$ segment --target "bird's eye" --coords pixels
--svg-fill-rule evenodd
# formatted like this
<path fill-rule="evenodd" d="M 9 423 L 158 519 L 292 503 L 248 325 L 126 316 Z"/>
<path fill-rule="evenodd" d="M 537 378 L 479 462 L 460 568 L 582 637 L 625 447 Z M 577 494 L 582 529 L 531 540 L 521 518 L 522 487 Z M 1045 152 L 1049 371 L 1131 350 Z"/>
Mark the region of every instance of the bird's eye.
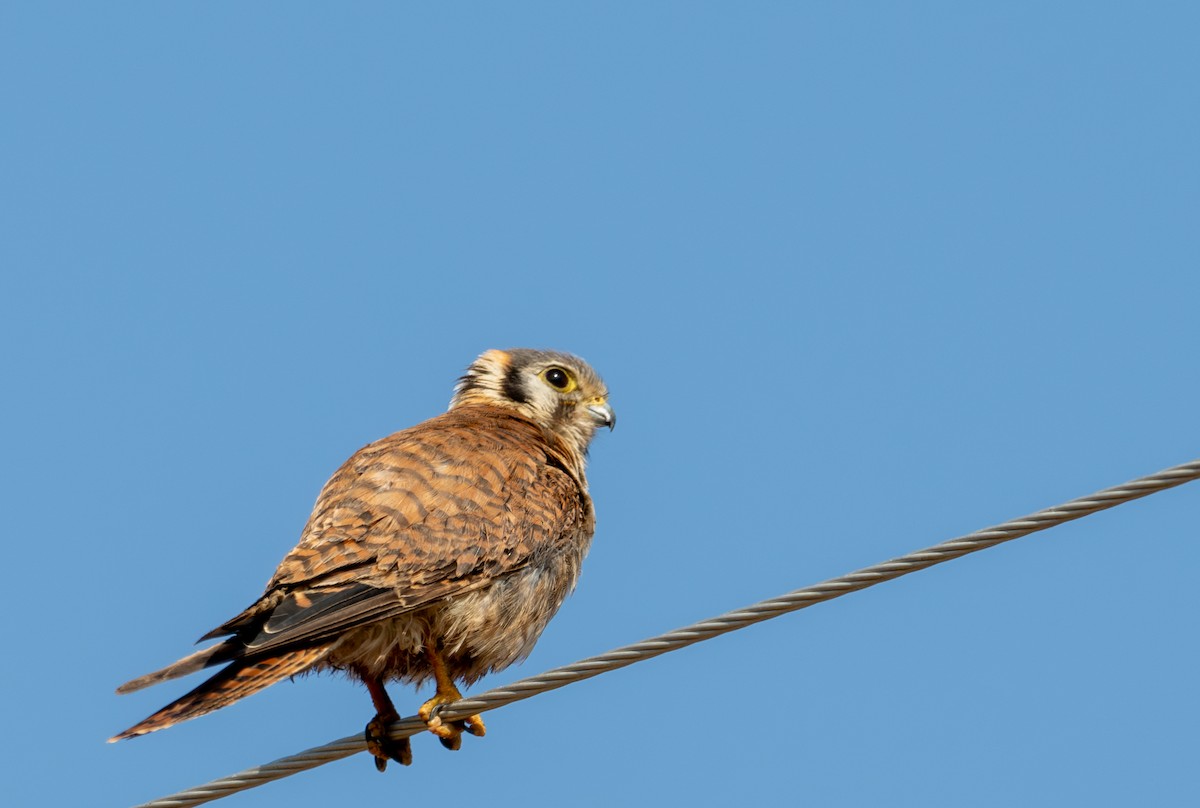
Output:
<path fill-rule="evenodd" d="M 575 388 L 575 382 L 571 375 L 563 369 L 558 367 L 550 367 L 541 374 L 543 379 L 550 385 L 561 392 L 568 392 Z"/>

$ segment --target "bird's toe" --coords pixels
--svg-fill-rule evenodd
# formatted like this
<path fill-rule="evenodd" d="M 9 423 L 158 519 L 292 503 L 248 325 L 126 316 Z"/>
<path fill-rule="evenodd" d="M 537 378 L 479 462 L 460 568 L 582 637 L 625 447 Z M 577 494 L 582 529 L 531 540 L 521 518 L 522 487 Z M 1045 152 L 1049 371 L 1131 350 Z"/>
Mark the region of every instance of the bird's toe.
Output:
<path fill-rule="evenodd" d="M 364 733 L 368 751 L 373 755 L 376 769 L 381 772 L 386 771 L 387 760 L 394 760 L 407 767 L 412 764 L 411 744 L 408 738 L 393 739 L 388 736 L 388 727 L 398 716 L 386 716 L 377 714 L 367 725 Z"/>

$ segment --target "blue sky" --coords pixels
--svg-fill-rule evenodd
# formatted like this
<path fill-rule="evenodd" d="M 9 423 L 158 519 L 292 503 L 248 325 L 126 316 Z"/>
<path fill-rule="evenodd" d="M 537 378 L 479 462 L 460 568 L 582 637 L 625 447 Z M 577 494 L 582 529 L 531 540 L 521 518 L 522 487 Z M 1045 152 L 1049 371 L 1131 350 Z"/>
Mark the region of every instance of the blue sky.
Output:
<path fill-rule="evenodd" d="M 214 715 L 118 746 L 103 740 L 183 692 L 183 682 L 117 698 L 114 686 L 189 652 L 192 640 L 251 602 L 297 537 L 322 482 L 360 445 L 441 412 L 464 365 L 487 347 L 550 346 L 586 356 L 607 379 L 621 424 L 594 443 L 590 476 L 600 527 L 580 585 L 527 662 L 484 681 L 491 687 L 1197 457 L 1200 133 L 1196 7 L 1186 3 L 832 4 L 83 4 L 37 3 L 0 8 L 0 64 L 6 124 L 0 128 L 0 369 L 6 382 L 0 470 L 6 521 L 3 791 L 14 806 L 130 805 L 359 731 L 373 712 L 361 686 L 326 676 L 282 684 Z M 765 802 L 914 805 L 1185 804 L 1196 800 L 1198 487 L 1186 487 L 489 714 L 489 734 L 451 755 L 426 736 L 415 739 L 415 766 L 378 775 L 363 755 L 225 800 L 227 806 L 297 806 L 481 796 L 494 806 Z M 427 695 L 395 687 L 396 703 L 409 714 Z"/>

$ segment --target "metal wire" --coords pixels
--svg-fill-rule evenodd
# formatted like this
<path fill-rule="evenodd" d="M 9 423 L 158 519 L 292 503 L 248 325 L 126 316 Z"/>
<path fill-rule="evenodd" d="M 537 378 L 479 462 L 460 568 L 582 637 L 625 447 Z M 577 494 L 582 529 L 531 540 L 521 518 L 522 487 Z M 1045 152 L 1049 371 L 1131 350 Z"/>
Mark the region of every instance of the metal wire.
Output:
<path fill-rule="evenodd" d="M 798 590 L 546 672 L 445 706 L 439 713 L 445 719 L 458 719 L 491 710 L 723 634 L 893 579 L 912 572 L 1101 511 L 1200 478 L 1200 463 L 1198 459 L 1059 505 Z M 183 808 L 207 802 L 365 751 L 363 735 L 357 734 L 140 805 L 134 808 Z M 419 718 L 409 716 L 392 724 L 389 733 L 392 738 L 408 737 L 427 728 Z"/>

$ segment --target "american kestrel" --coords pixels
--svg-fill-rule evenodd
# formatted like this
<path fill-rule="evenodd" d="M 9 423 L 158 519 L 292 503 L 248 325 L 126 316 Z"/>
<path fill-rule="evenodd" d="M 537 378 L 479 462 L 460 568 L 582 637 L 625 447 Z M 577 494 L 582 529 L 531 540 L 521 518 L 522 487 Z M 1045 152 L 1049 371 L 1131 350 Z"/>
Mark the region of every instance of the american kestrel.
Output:
<path fill-rule="evenodd" d="M 388 740 L 385 728 L 399 715 L 383 686 L 390 680 L 420 685 L 433 678 L 437 692 L 417 712 L 447 748 L 458 749 L 463 731 L 482 736 L 486 728 L 478 715 L 456 722 L 442 722 L 436 708 L 461 698 L 455 680 L 468 685 L 527 656 L 545 627 L 574 587 L 594 531 L 594 515 L 585 475 L 586 450 L 597 428 L 616 424 L 604 383 L 586 362 L 568 354 L 525 349 L 484 352 L 457 382 L 448 412 L 371 444 L 354 454 L 323 487 L 298 545 L 282 561 L 262 596 L 246 610 L 201 638 L 224 640 L 118 688 L 122 694 L 215 665 L 226 666 L 196 689 L 110 740 L 139 736 L 214 711 L 286 677 L 312 670 L 338 670 L 365 683 L 377 713 L 366 728 L 367 746 L 381 772 L 389 759 L 411 764 L 410 742 Z"/>

